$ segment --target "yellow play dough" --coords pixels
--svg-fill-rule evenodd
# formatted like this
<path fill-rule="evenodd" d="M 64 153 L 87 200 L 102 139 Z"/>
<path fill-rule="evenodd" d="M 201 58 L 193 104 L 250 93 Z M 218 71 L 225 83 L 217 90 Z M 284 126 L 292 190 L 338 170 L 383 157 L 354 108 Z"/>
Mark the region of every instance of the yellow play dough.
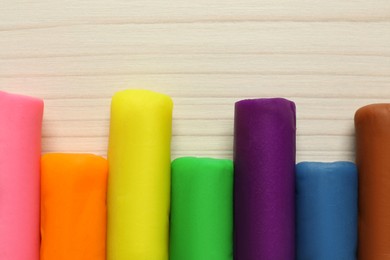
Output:
<path fill-rule="evenodd" d="M 112 98 L 110 131 L 108 155 L 109 165 L 108 202 L 107 260 L 168 260 L 169 220 L 170 198 L 170 151 L 173 103 L 170 97 L 159 93 L 145 90 L 124 90 L 116 93 Z"/>

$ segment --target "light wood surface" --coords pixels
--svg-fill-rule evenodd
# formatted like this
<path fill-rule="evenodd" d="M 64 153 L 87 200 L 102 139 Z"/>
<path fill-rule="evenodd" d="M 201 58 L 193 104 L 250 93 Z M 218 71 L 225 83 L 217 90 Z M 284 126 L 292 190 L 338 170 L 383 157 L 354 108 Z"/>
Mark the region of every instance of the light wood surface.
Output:
<path fill-rule="evenodd" d="M 146 88 L 171 95 L 175 103 L 173 129 L 172 158 L 187 155 L 231 158 L 234 102 L 243 98 L 282 96 L 295 101 L 297 105 L 297 160 L 317 160 L 326 161 L 354 159 L 354 143 L 353 114 L 358 107 L 375 102 L 390 102 L 390 0 L 216 0 L 168 1 L 134 0 L 58 1 L 40 0 L 34 1 L 0 0 L 0 89 L 45 98 L 45 109 L 43 131 L 43 152 L 89 152 L 106 155 L 110 98 L 114 92 L 127 88 Z"/>

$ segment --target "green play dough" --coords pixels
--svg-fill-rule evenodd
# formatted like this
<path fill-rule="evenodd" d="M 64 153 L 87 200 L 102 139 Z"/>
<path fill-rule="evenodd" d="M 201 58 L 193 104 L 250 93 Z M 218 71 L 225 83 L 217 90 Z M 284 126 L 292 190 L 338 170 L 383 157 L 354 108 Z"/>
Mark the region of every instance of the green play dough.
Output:
<path fill-rule="evenodd" d="M 173 161 L 171 166 L 172 170 L 171 211 L 170 242 L 170 260 L 233 260 L 233 164 L 231 160 L 205 158 L 183 157 Z"/>

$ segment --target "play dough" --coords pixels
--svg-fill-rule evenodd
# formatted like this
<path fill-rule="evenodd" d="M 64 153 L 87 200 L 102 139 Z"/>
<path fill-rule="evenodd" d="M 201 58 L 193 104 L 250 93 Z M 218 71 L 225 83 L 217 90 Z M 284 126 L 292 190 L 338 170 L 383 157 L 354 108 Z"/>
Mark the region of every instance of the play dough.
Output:
<path fill-rule="evenodd" d="M 244 260 L 281 260 L 294 259 L 295 255 L 295 176 L 295 135 L 296 131 L 295 120 L 295 106 L 293 102 L 280 98 L 262 99 L 243 100 L 236 103 L 235 107 L 234 160 L 235 165 L 234 180 L 234 191 L 235 259 Z"/>
<path fill-rule="evenodd" d="M 41 130 L 43 110 L 43 101 L 35 98 L 7 93 L 0 91 L 0 260 L 39 260 L 39 212 L 41 137 Z"/>
<path fill-rule="evenodd" d="M 233 161 L 218 159 L 185 157 L 174 160 L 172 163 L 172 181 L 170 251 L 170 260 L 233 260 Z"/>
<path fill-rule="evenodd" d="M 41 185 L 41 260 L 106 260 L 106 199 L 107 177 L 108 167 L 106 159 L 101 157 L 89 154 L 67 154 L 55 153 L 42 156 Z"/>
<path fill-rule="evenodd" d="M 108 157 L 109 163 L 108 208 L 107 260 L 168 260 L 169 217 L 170 203 L 170 151 L 172 116 L 172 110 L 173 104 L 171 98 L 165 95 L 145 90 L 126 90 L 117 93 L 113 96 L 111 106 L 111 118 Z"/>
<path fill-rule="evenodd" d="M 297 225 L 297 259 L 334 260 L 355 260 L 357 251 L 357 208 L 358 200 L 357 193 L 358 185 L 357 170 L 355 164 L 350 162 L 318 163 L 320 162 L 301 162 L 296 167 L 296 201 L 297 217 L 296 221 Z"/>
<path fill-rule="evenodd" d="M 386 260 L 390 259 L 390 104 L 372 104 L 359 109 L 355 115 L 356 145 L 356 159 L 359 175 L 359 241 L 358 256 L 359 260 Z"/>

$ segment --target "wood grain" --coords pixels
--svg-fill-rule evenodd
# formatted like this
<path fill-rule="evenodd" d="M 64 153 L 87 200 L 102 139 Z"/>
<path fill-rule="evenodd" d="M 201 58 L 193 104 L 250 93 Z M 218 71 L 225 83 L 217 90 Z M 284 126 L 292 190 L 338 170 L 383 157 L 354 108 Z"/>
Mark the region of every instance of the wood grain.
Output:
<path fill-rule="evenodd" d="M 356 109 L 372 102 L 390 102 L 390 0 L 276 0 L 208 1 L 204 0 L 190 1 L 118 0 L 72 1 L 17 1 L 5 0 L 0 5 L 0 89 L 45 98 L 45 108 L 43 134 L 43 151 L 88 152 L 106 155 L 110 98 L 115 91 L 128 88 L 145 88 L 166 93 L 173 97 L 175 104 L 173 129 L 172 158 L 189 155 L 231 158 L 234 102 L 243 98 L 282 96 L 295 101 L 297 105 L 298 134 L 297 139 L 297 159 L 326 161 L 341 160 L 354 160 L 354 139 L 353 116 Z"/>

